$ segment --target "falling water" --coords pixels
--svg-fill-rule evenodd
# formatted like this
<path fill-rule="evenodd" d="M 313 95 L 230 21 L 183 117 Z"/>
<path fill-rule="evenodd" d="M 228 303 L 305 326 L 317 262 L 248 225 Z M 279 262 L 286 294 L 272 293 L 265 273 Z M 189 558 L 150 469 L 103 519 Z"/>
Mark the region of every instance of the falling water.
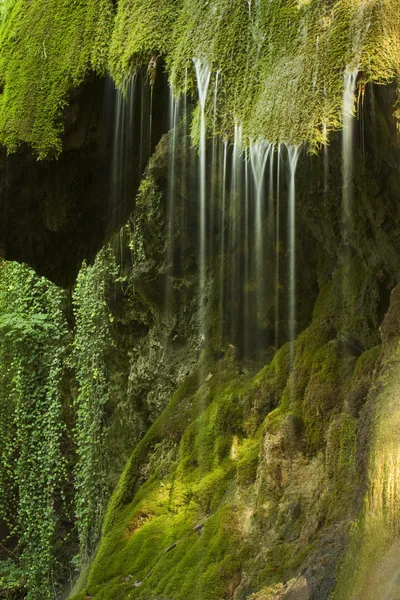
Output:
<path fill-rule="evenodd" d="M 281 287 L 280 280 L 280 249 L 281 245 L 280 234 L 280 182 L 281 160 L 281 144 L 278 144 L 277 155 L 276 180 L 276 212 L 275 235 L 275 348 L 279 348 L 279 324 L 280 316 L 279 312 L 280 308 L 280 291 Z"/>
<path fill-rule="evenodd" d="M 273 270 L 274 258 L 274 248 L 275 226 L 274 212 L 275 198 L 274 182 L 275 160 L 275 149 L 272 144 L 269 156 L 269 180 L 268 203 L 268 215 L 267 240 L 268 264 L 270 265 L 269 272 L 267 294 L 268 307 L 273 306 L 274 300 L 274 274 Z M 270 329 L 274 329 L 274 323 L 270 323 Z M 275 317 L 271 316 L 268 319 L 269 323 Z"/>
<path fill-rule="evenodd" d="M 342 154 L 342 237 L 344 245 L 344 252 L 343 256 L 345 261 L 342 280 L 342 290 L 343 302 L 345 303 L 351 289 L 353 276 L 352 269 L 352 265 L 350 260 L 351 254 L 351 246 L 353 234 L 353 222 L 354 218 L 353 211 L 353 151 L 354 119 L 355 90 L 358 71 L 347 68 L 344 76 L 343 109 Z M 345 329 L 348 330 L 350 322 L 349 316 L 345 319 Z"/>
<path fill-rule="evenodd" d="M 172 326 L 172 318 L 174 313 L 173 306 L 173 295 L 172 282 L 175 247 L 174 239 L 175 233 L 176 195 L 176 179 L 177 157 L 178 125 L 180 106 L 180 100 L 175 98 L 173 89 L 171 85 L 170 90 L 169 132 L 169 172 L 167 198 L 167 224 L 168 232 L 167 255 L 167 271 L 165 295 L 165 311 L 167 322 L 170 329 Z"/>
<path fill-rule="evenodd" d="M 228 142 L 224 140 L 223 155 L 221 188 L 221 216 L 220 229 L 221 233 L 220 256 L 220 286 L 219 309 L 220 337 L 220 342 L 222 345 L 224 334 L 225 308 L 224 296 L 225 282 L 225 249 L 226 205 L 226 189 Z"/>
<path fill-rule="evenodd" d="M 256 204 L 255 209 L 255 242 L 256 248 L 255 267 L 255 275 L 257 286 L 256 298 L 257 306 L 257 316 L 259 324 L 262 322 L 263 308 L 262 304 L 265 293 L 265 246 L 263 232 L 263 227 L 265 219 L 265 202 L 264 204 L 265 195 L 264 176 L 268 157 L 273 147 L 271 144 L 264 140 L 260 140 L 250 144 L 250 159 L 252 170 L 255 189 L 255 200 Z"/>
<path fill-rule="evenodd" d="M 200 157 L 199 182 L 200 212 L 200 275 L 199 279 L 200 295 L 200 318 L 203 328 L 201 336 L 205 342 L 205 297 L 206 275 L 206 130 L 205 107 L 208 89 L 210 81 L 211 71 L 209 65 L 203 65 L 199 60 L 195 59 L 194 62 L 196 71 L 198 90 L 200 109 L 200 141 L 199 145 Z"/>
<path fill-rule="evenodd" d="M 217 194 L 219 191 L 217 181 L 218 166 L 220 163 L 219 158 L 221 142 L 217 135 L 217 110 L 218 88 L 220 73 L 220 71 L 217 71 L 215 79 L 214 90 L 213 121 L 213 127 L 212 150 L 211 163 L 212 167 L 211 172 L 211 191 L 210 195 L 212 203 L 210 214 L 210 225 L 209 230 L 211 234 L 209 237 L 209 255 L 211 261 L 214 254 L 214 237 L 213 233 L 214 229 L 214 219 L 216 199 Z"/>
<path fill-rule="evenodd" d="M 230 211 L 229 217 L 229 244 L 230 266 L 230 297 L 233 311 L 238 317 L 231 319 L 230 335 L 232 340 L 236 339 L 238 329 L 241 325 L 238 313 L 241 299 L 238 284 L 240 281 L 240 258 L 238 255 L 238 250 L 241 239 L 242 188 L 243 151 L 242 144 L 242 127 L 237 123 L 235 123 L 234 136 L 234 142 L 232 156 L 230 199 L 229 207 Z"/>
<path fill-rule="evenodd" d="M 248 151 L 246 148 L 245 153 L 245 164 L 244 162 L 245 170 L 245 216 L 244 227 L 245 231 L 244 250 L 244 288 L 245 292 L 244 305 L 244 345 L 245 355 L 248 356 L 250 345 L 249 335 L 250 315 L 249 297 L 250 285 L 250 213 L 249 190 L 249 166 Z"/>
<path fill-rule="evenodd" d="M 353 189 L 353 140 L 354 118 L 355 90 L 358 70 L 351 70 L 347 67 L 344 78 L 343 107 L 342 105 L 343 117 L 342 150 L 342 223 L 343 233 L 346 243 L 351 232 Z"/>
<path fill-rule="evenodd" d="M 137 96 L 137 76 L 135 75 L 128 81 L 125 92 L 118 89 L 113 91 L 115 95 L 115 107 L 113 141 L 113 151 L 111 167 L 111 222 L 114 229 L 120 227 L 118 238 L 118 250 L 122 264 L 123 260 L 124 234 L 124 227 L 121 226 L 128 211 L 132 200 L 133 161 L 135 114 L 135 107 Z"/>
<path fill-rule="evenodd" d="M 112 215 L 115 226 L 121 223 L 129 202 L 131 200 L 130 195 L 132 171 L 133 146 L 135 109 L 137 85 L 137 78 L 135 74 L 128 82 L 125 93 L 120 90 L 116 91 L 115 121 L 114 132 L 111 183 Z"/>
<path fill-rule="evenodd" d="M 297 164 L 300 150 L 300 146 L 288 146 L 287 148 L 289 163 L 289 177 L 288 200 L 289 217 L 288 222 L 288 242 L 289 264 L 289 340 L 295 340 L 296 336 L 296 197 L 295 180 Z"/>

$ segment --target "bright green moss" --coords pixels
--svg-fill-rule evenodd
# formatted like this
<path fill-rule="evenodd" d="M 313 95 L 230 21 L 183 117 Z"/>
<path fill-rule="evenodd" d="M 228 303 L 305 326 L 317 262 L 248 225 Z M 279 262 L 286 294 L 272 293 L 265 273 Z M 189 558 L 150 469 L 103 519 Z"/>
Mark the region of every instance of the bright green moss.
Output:
<path fill-rule="evenodd" d="M 197 371 L 182 384 L 166 409 L 135 450 L 109 506 L 101 543 L 87 582 L 87 588 L 96 599 L 130 598 L 140 600 L 167 598 L 174 600 L 219 600 L 234 591 L 239 572 L 260 573 L 255 588 L 284 581 L 296 573 L 311 552 L 314 538 L 304 543 L 271 540 L 265 547 L 265 563 L 255 548 L 266 531 L 256 529 L 263 520 L 254 518 L 253 510 L 270 510 L 274 502 L 282 502 L 284 486 L 290 487 L 291 465 L 302 464 L 296 459 L 306 455 L 310 465 L 315 463 L 315 481 L 326 488 L 317 509 L 330 523 L 342 514 L 338 507 L 347 506 L 355 482 L 356 420 L 347 410 L 348 393 L 354 379 L 369 371 L 377 354 L 376 348 L 357 359 L 353 349 L 340 335 L 340 318 L 335 313 L 350 306 L 355 315 L 357 306 L 368 306 L 371 324 L 379 301 L 374 272 L 364 269 L 356 280 L 356 290 L 342 294 L 343 275 L 339 273 L 321 292 L 312 323 L 295 341 L 282 347 L 271 362 L 251 379 L 242 373 L 231 351 L 218 363 L 208 353 Z M 273 513 L 278 533 L 283 532 L 292 503 L 284 511 Z M 301 511 L 290 526 L 293 537 L 300 536 L 306 518 Z M 268 483 L 261 479 L 268 471 Z M 279 494 L 275 495 L 274 476 Z"/>
<path fill-rule="evenodd" d="M 400 21 L 397 0 L 334 0 L 287 1 L 267 0 L 248 2 L 241 0 L 215 0 L 209 3 L 198 0 L 121 0 L 113 27 L 113 0 L 87 0 L 72 3 L 66 0 L 14 0 L 7 3 L 0 29 L 0 140 L 11 152 L 24 143 L 30 144 L 41 157 L 60 152 L 64 109 L 70 101 L 73 89 L 80 85 L 89 72 L 104 73 L 107 66 L 119 87 L 141 66 L 149 67 L 152 78 L 156 56 L 165 56 L 171 81 L 178 92 L 196 93 L 196 80 L 193 58 L 210 66 L 212 73 L 208 97 L 207 114 L 213 111 L 214 90 L 218 72 L 217 131 L 224 136 L 232 136 L 235 122 L 242 123 L 244 140 L 262 138 L 294 144 L 305 141 L 313 148 L 326 141 L 329 133 L 342 125 L 342 98 L 346 68 L 359 69 L 361 84 L 370 81 L 385 83 L 399 76 L 400 55 L 398 40 Z"/>
<path fill-rule="evenodd" d="M 0 27 L 0 82 L 3 90 L 0 96 L 0 142 L 13 152 L 23 143 L 30 144 L 40 157 L 62 151 L 60 137 L 63 130 L 63 112 L 70 99 L 72 90 L 81 84 L 87 74 L 92 70 L 100 74 L 105 72 L 113 20 L 113 4 L 111 0 L 86 0 L 72 3 L 68 0 L 15 0 L 7 6 L 6 15 Z"/>
<path fill-rule="evenodd" d="M 327 437 L 326 458 L 328 476 L 333 480 L 334 489 L 329 495 L 330 505 L 330 511 L 336 514 L 346 508 L 346 497 L 356 486 L 356 466 L 355 462 L 356 458 L 357 440 L 357 422 L 355 418 L 345 413 L 340 413 L 331 423 Z"/>
<path fill-rule="evenodd" d="M 186 0 L 157 4 L 152 0 L 126 0 L 120 4 L 112 43 L 111 64 L 113 76 L 119 85 L 140 64 L 146 64 L 154 53 L 165 54 L 172 82 L 177 90 L 194 92 L 196 85 L 193 59 L 198 59 L 211 67 L 212 73 L 207 112 L 212 112 L 215 80 L 218 72 L 218 128 L 223 135 L 232 135 L 235 121 L 242 124 L 244 139 L 262 137 L 275 142 L 281 141 L 296 144 L 306 141 L 312 146 L 327 141 L 327 133 L 341 126 L 345 68 L 360 70 L 362 81 L 387 82 L 399 75 L 399 50 L 397 39 L 400 18 L 396 0 L 363 2 L 359 0 L 320 0 L 300 1 L 261 0 L 257 2 L 246 2 L 242 0 L 216 0 L 206 3 L 199 0 Z"/>
<path fill-rule="evenodd" d="M 118 85 L 122 85 L 129 75 L 143 64 L 147 65 L 151 56 L 165 55 L 171 50 L 171 46 L 174 24 L 177 18 L 181 0 L 153 0 L 149 1 L 137 0 L 122 0 L 118 5 L 118 11 L 111 45 L 110 60 L 111 71 Z"/>
<path fill-rule="evenodd" d="M 246 440 L 243 445 L 239 449 L 239 458 L 237 466 L 237 481 L 240 486 L 249 486 L 255 482 L 259 463 L 260 447 L 260 440 L 256 438 L 254 439 Z"/>
<path fill-rule="evenodd" d="M 346 390 L 346 384 L 350 379 L 354 366 L 355 361 L 353 357 L 346 354 L 342 354 L 337 342 L 330 342 L 319 349 L 314 358 L 309 380 L 305 392 L 302 410 L 302 415 L 306 428 L 306 440 L 311 448 L 318 448 L 323 443 L 327 428 L 332 417 L 332 413 L 339 411 L 343 403 Z"/>
<path fill-rule="evenodd" d="M 187 379 L 175 395 L 168 407 L 135 450 L 110 504 L 100 548 L 88 578 L 86 588 L 98 599 L 125 598 L 147 599 L 165 596 L 176 600 L 197 599 L 220 600 L 234 584 L 247 555 L 248 546 L 243 539 L 241 510 L 235 495 L 236 486 L 247 487 L 255 482 L 259 458 L 262 423 L 271 403 L 268 393 L 268 382 L 273 382 L 271 393 L 276 395 L 287 371 L 287 349 L 283 349 L 271 364 L 252 379 L 245 379 L 234 367 L 229 355 L 219 364 L 211 366 L 213 376 L 200 386 L 198 373 Z M 160 458 L 162 444 L 173 448 L 167 463 Z M 143 584 L 135 587 L 135 580 Z"/>
<path fill-rule="evenodd" d="M 335 591 L 332 597 L 336 600 L 349 600 L 356 597 L 371 600 L 380 597 L 389 597 L 394 591 L 393 583 L 398 573 L 398 541 L 400 529 L 399 510 L 400 503 L 399 468 L 400 392 L 400 355 L 398 342 L 395 347 L 384 344 L 383 359 L 374 377 L 374 385 L 368 400 L 368 415 L 371 419 L 370 426 L 367 475 L 364 498 L 357 517 L 352 527 L 350 543 L 339 572 Z M 391 318 L 398 317 L 398 307 L 392 299 Z"/>

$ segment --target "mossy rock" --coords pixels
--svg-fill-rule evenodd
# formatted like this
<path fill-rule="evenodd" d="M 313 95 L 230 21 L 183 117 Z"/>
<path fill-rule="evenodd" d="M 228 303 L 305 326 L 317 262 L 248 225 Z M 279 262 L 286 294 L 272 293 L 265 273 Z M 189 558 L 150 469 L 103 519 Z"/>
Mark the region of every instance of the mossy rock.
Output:
<path fill-rule="evenodd" d="M 381 354 L 381 345 L 378 345 L 363 353 L 358 359 L 355 367 L 346 401 L 346 408 L 351 415 L 358 417 L 361 410 L 366 400 L 373 378 L 373 376 Z"/>
<path fill-rule="evenodd" d="M 345 74 L 358 67 L 362 75 L 362 82 L 371 81 L 387 82 L 398 75 L 398 47 L 396 43 L 398 16 L 396 0 L 387 0 L 383 3 L 373 2 L 367 5 L 349 2 L 314 0 L 300 3 L 292 1 L 283 4 L 277 1 L 255 3 L 221 0 L 206 4 L 197 0 L 179 0 L 157 3 L 152 0 L 126 0 L 119 4 L 111 48 L 111 72 L 119 85 L 141 64 L 151 65 L 157 55 L 164 54 L 172 83 L 177 92 L 195 92 L 196 80 L 193 58 L 200 60 L 212 72 L 206 112 L 211 114 L 217 73 L 218 77 L 217 112 L 218 132 L 232 136 L 235 122 L 242 123 L 244 139 L 264 138 L 294 144 L 306 141 L 315 148 L 318 143 L 327 141 L 327 134 L 342 125 L 342 102 Z"/>
<path fill-rule="evenodd" d="M 67 0 L 17 0 L 5 3 L 3 19 L 0 25 L 0 81 L 1 85 L 0 104 L 0 141 L 10 151 L 14 151 L 23 144 L 29 144 L 40 157 L 57 154 L 62 150 L 61 137 L 64 127 L 64 111 L 71 98 L 73 90 L 79 86 L 92 71 L 101 75 L 105 73 L 112 30 L 114 9 L 112 0 L 88 0 L 72 4 Z"/>

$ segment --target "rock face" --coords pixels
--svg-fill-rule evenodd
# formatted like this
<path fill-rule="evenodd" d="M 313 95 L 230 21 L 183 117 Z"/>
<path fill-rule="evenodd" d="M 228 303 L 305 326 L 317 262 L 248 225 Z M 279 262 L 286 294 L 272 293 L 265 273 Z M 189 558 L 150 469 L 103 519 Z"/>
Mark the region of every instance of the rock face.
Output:
<path fill-rule="evenodd" d="M 58 163 L 35 163 L 27 181 L 22 176 L 30 159 L 26 153 L 5 159 L 3 183 L 8 191 L 7 228 L 3 234 L 6 257 L 25 261 L 63 286 L 71 283 L 83 258 L 91 260 L 115 228 L 128 220 L 108 249 L 115 259 L 105 276 L 103 309 L 111 324 L 104 360 L 109 394 L 105 405 L 107 481 L 115 489 L 105 516 L 102 540 L 91 565 L 72 594 L 80 600 L 88 593 L 100 600 L 119 598 L 193 600 L 327 600 L 333 592 L 339 600 L 376 597 L 362 581 L 377 533 L 374 519 L 377 513 L 385 533 L 379 556 L 395 583 L 393 559 L 397 546 L 397 421 L 387 428 L 397 391 L 399 245 L 400 152 L 391 113 L 393 90 L 369 89 L 366 96 L 363 119 L 355 137 L 352 218 L 344 222 L 341 209 L 342 173 L 341 137 L 336 135 L 325 155 L 301 156 L 297 170 L 296 307 L 297 339 L 291 339 L 287 313 L 290 295 L 289 238 L 285 225 L 266 263 L 269 270 L 279 262 L 281 277 L 276 295 L 270 293 L 268 280 L 262 300 L 262 320 L 257 312 L 254 284 L 242 285 L 247 249 L 244 243 L 219 244 L 224 233 L 231 241 L 242 216 L 240 210 L 224 220 L 217 202 L 208 203 L 206 238 L 208 259 L 203 290 L 208 318 L 199 307 L 199 207 L 197 154 L 188 151 L 187 132 L 174 149 L 173 132 L 160 136 L 166 128 L 162 88 L 154 95 L 153 116 L 157 117 L 149 145 L 155 148 L 143 178 L 131 178 L 132 187 L 119 196 L 123 205 L 110 205 L 114 184 L 121 189 L 121 179 L 104 167 L 114 164 L 110 136 L 104 144 L 99 98 L 77 117 L 65 139 L 65 150 Z M 217 188 L 218 176 L 210 163 L 207 169 L 207 191 Z M 281 223 L 286 224 L 288 209 L 284 201 L 280 206 Z M 361 576 L 350 576 L 356 556 Z M 180 164 L 171 182 L 171 160 Z M 380 579 L 371 577 L 371 589 L 380 589 Z M 282 199 L 288 195 L 288 182 L 282 181 Z M 140 154 L 132 152 L 133 162 L 142 166 Z M 265 219 L 264 232 L 268 237 L 271 219 Z M 349 526 L 359 517 L 356 533 Z M 221 289 L 224 299 L 222 318 L 220 308 Z"/>
<path fill-rule="evenodd" d="M 340 136 L 333 140 L 325 166 L 321 157 L 303 157 L 298 169 L 298 338 L 290 342 L 283 314 L 278 353 L 266 343 L 261 352 L 246 354 L 242 333 L 229 326 L 235 319 L 240 283 L 227 302 L 224 339 L 212 336 L 212 320 L 207 351 L 196 363 L 201 343 L 202 316 L 197 311 L 196 243 L 186 242 L 184 266 L 170 277 L 173 299 L 169 313 L 161 300 L 168 276 L 167 245 L 168 229 L 168 183 L 163 173 L 168 166 L 168 137 L 158 146 L 137 199 L 135 219 L 128 236 L 135 259 L 131 268 L 129 252 L 123 263 L 135 282 L 117 305 L 122 335 L 126 318 L 140 335 L 132 347 L 128 392 L 135 413 L 144 415 L 140 432 L 155 422 L 134 450 L 107 510 L 101 545 L 83 587 L 99 598 L 155 598 L 188 599 L 325 600 L 334 592 L 340 600 L 367 597 L 347 583 L 346 563 L 352 564 L 354 537 L 349 525 L 358 516 L 370 483 L 370 450 L 379 421 L 373 398 L 390 369 L 386 358 L 389 346 L 397 347 L 395 307 L 397 296 L 393 294 L 389 313 L 390 292 L 398 280 L 398 210 L 394 200 L 399 195 L 398 149 L 393 122 L 386 118 L 386 95 L 376 90 L 374 114 L 370 96 L 364 108 L 371 118 L 379 113 L 376 129 L 359 137 L 354 149 L 354 209 L 350 236 L 343 239 L 340 200 L 342 194 Z M 209 306 L 218 302 L 218 269 L 208 267 Z M 192 206 L 196 183 L 190 183 L 182 206 Z M 283 273 L 282 305 L 288 301 L 287 274 Z M 195 211 L 189 211 L 188 231 L 197 228 Z M 351 553 L 339 571 L 349 543 Z M 179 249 L 183 238 L 177 234 L 175 242 Z M 389 550 L 394 531 L 385 542 Z M 370 537 L 364 540 L 367 555 Z M 78 588 L 74 597 L 83 598 Z M 286 232 L 281 243 L 286 247 Z"/>
<path fill-rule="evenodd" d="M 127 219 L 133 207 L 135 195 L 149 156 L 165 130 L 167 122 L 163 88 L 165 83 L 161 74 L 154 89 L 154 101 L 151 105 L 152 117 L 152 133 L 144 139 L 138 123 L 150 108 L 150 89 L 143 89 L 143 101 L 136 109 L 131 121 L 135 136 L 134 146 L 124 149 L 129 153 L 130 163 L 124 176 L 127 183 L 124 193 L 126 201 L 122 200 L 121 193 L 117 205 L 114 200 L 115 188 L 121 184 L 113 172 L 116 149 L 117 96 L 112 81 L 91 77 L 76 90 L 65 114 L 65 131 L 63 139 L 63 151 L 57 160 L 48 159 L 38 160 L 26 145 L 17 152 L 7 156 L 4 149 L 0 155 L 0 252 L 5 259 L 28 263 L 39 273 L 63 287 L 72 287 L 84 258 L 92 263 L 99 249 Z M 138 87 L 145 86 L 138 74 Z"/>

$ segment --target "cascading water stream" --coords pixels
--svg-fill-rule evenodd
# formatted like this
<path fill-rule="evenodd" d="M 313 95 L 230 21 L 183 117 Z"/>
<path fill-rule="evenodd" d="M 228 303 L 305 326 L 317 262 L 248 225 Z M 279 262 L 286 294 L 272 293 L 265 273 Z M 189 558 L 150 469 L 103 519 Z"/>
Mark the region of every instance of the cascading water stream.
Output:
<path fill-rule="evenodd" d="M 206 127 L 205 108 L 207 95 L 211 74 L 211 68 L 207 65 L 203 65 L 200 60 L 196 59 L 194 61 L 196 73 L 200 108 L 200 130 L 199 151 L 200 155 L 199 160 L 199 187 L 200 209 L 200 233 L 199 256 L 200 269 L 199 270 L 200 279 L 199 284 L 200 291 L 199 295 L 200 315 L 200 320 L 203 330 L 201 333 L 201 338 L 203 343 L 205 342 L 206 330 L 205 300 L 206 274 Z"/>
<path fill-rule="evenodd" d="M 353 148 L 354 126 L 355 122 L 354 113 L 356 82 L 358 74 L 358 69 L 352 70 L 347 67 L 344 77 L 344 84 L 342 114 L 343 123 L 342 138 L 342 237 L 344 248 L 344 258 L 345 262 L 344 266 L 342 282 L 342 291 L 343 299 L 347 298 L 351 289 L 352 273 L 352 269 L 350 260 L 351 254 L 350 245 L 355 242 L 352 240 L 354 216 L 353 211 Z M 348 321 L 345 326 L 347 330 L 348 325 Z"/>
<path fill-rule="evenodd" d="M 263 232 L 263 226 L 266 217 L 265 210 L 265 187 L 264 183 L 266 167 L 269 155 L 274 146 L 265 140 L 250 143 L 250 159 L 252 170 L 255 189 L 255 256 L 255 277 L 257 285 L 256 298 L 257 316 L 259 326 L 263 320 L 263 308 L 262 303 L 265 296 L 265 242 Z"/>
<path fill-rule="evenodd" d="M 275 324 L 274 328 L 275 332 L 275 348 L 278 349 L 279 345 L 279 341 L 280 299 L 280 291 L 281 287 L 280 278 L 280 252 L 281 242 L 280 237 L 281 233 L 280 228 L 280 183 L 281 161 L 281 144 L 278 144 L 277 153 L 276 182 L 276 209 L 275 232 Z"/>
<path fill-rule="evenodd" d="M 132 174 L 132 155 L 134 131 L 134 122 L 136 98 L 137 86 L 137 78 L 135 74 L 128 82 L 125 94 L 120 90 L 116 90 L 115 116 L 112 165 L 111 182 L 112 213 L 115 224 L 119 223 L 125 213 L 129 200 L 130 181 Z"/>
<path fill-rule="evenodd" d="M 245 153 L 245 160 L 244 164 L 245 170 L 244 176 L 245 194 L 245 213 L 244 228 L 245 232 L 244 249 L 244 288 L 245 292 L 244 305 L 244 347 L 245 355 L 248 356 L 250 348 L 250 341 L 249 337 L 250 325 L 250 311 L 249 298 L 250 276 L 250 209 L 249 186 L 249 164 L 248 151 L 246 148 Z"/>
<path fill-rule="evenodd" d="M 349 235 L 351 235 L 352 216 L 353 186 L 353 146 L 354 124 L 354 111 L 356 82 L 358 74 L 358 69 L 351 70 L 347 67 L 344 77 L 344 85 L 342 114 L 343 120 L 342 143 L 342 226 L 344 239 L 347 243 Z"/>
<path fill-rule="evenodd" d="M 175 98 L 174 91 L 171 85 L 170 90 L 169 133 L 169 174 L 167 196 L 167 225 L 168 231 L 167 254 L 167 271 L 165 291 L 165 314 L 169 329 L 173 326 L 172 322 L 173 316 L 173 295 L 172 282 L 173 268 L 175 249 L 175 242 L 174 238 L 175 234 L 176 196 L 176 175 L 177 163 L 178 127 L 180 108 L 180 100 Z"/>
<path fill-rule="evenodd" d="M 220 229 L 221 233 L 220 256 L 220 282 L 219 305 L 220 342 L 222 345 L 224 334 L 225 308 L 224 296 L 225 282 L 225 245 L 226 197 L 227 162 L 228 156 L 228 143 L 225 139 L 223 149 L 222 175 L 221 186 L 221 216 Z"/>
<path fill-rule="evenodd" d="M 299 146 L 287 146 L 289 174 L 288 182 L 289 184 L 288 191 L 288 207 L 289 211 L 288 224 L 288 243 L 289 265 L 289 330 L 289 340 L 294 341 L 296 337 L 296 191 L 295 182 L 296 172 L 300 148 Z M 294 357 L 294 353 L 292 353 L 292 361 Z"/>
<path fill-rule="evenodd" d="M 239 302 L 238 291 L 238 284 L 240 280 L 240 260 L 238 260 L 238 249 L 241 237 L 242 190 L 243 151 L 242 146 L 242 127 L 236 122 L 234 132 L 234 142 L 232 156 L 231 179 L 230 198 L 229 209 L 230 207 L 229 222 L 229 244 L 230 266 L 230 297 L 236 314 Z M 232 318 L 230 330 L 231 339 L 235 339 L 237 330 L 239 324 L 237 319 Z"/>
<path fill-rule="evenodd" d="M 213 133 L 212 142 L 211 167 L 211 190 L 210 195 L 212 204 L 210 214 L 210 225 L 209 230 L 211 233 L 209 243 L 209 256 L 211 262 L 214 252 L 214 237 L 213 233 L 214 229 L 214 217 L 217 193 L 219 192 L 218 188 L 217 179 L 218 166 L 220 165 L 220 150 L 221 142 L 217 134 L 217 111 L 218 89 L 220 71 L 217 71 L 215 78 L 214 90 L 213 117 L 213 124 L 212 129 Z"/>

